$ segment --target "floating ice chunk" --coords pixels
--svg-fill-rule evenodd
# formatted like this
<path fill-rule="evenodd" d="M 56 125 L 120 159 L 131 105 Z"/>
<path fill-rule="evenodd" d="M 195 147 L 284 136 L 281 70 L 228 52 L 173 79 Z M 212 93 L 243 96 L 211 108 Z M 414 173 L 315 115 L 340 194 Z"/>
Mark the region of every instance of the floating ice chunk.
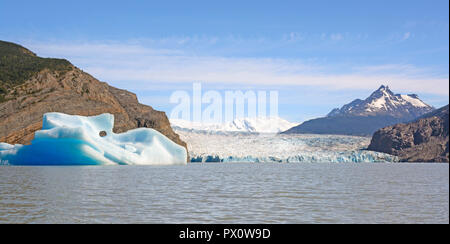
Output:
<path fill-rule="evenodd" d="M 149 128 L 137 128 L 124 133 L 118 134 L 113 133 L 114 116 L 110 114 L 103 114 L 96 116 L 88 117 L 55 113 L 48 113 L 43 115 L 43 125 L 42 130 L 36 132 L 35 136 L 30 145 L 12 145 L 0 142 L 0 160 L 1 164 L 22 165 L 145 165 L 156 165 L 187 164 L 187 153 L 185 148 L 175 143 L 157 131 Z"/>

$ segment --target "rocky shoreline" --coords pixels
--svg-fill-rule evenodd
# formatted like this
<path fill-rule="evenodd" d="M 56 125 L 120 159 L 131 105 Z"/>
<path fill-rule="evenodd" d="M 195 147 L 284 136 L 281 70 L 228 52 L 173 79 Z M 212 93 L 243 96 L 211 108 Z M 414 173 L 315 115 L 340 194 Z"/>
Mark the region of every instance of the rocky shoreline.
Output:
<path fill-rule="evenodd" d="M 409 123 L 402 123 L 383 128 L 374 133 L 369 146 L 367 150 L 382 152 L 397 156 L 403 162 L 449 162 L 449 104 L 439 109 L 420 117 L 414 121 Z"/>

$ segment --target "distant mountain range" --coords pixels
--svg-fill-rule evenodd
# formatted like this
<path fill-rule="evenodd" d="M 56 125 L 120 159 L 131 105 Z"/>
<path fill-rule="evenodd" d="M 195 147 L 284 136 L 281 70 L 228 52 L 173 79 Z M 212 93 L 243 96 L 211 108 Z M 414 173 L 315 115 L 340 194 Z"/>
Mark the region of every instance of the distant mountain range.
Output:
<path fill-rule="evenodd" d="M 411 94 L 405 95 L 395 94 L 386 86 L 383 85 L 364 100 L 357 99 L 339 108 L 335 108 L 325 117 L 307 121 L 282 133 L 293 133 L 330 134 L 355 135 L 371 135 L 377 130 L 384 127 L 398 123 L 410 121 L 415 119 L 425 114 L 434 110 L 434 108 L 420 100 L 416 94 Z"/>
<path fill-rule="evenodd" d="M 236 119 L 230 122 L 226 123 L 206 123 L 186 121 L 187 120 L 172 119 L 170 120 L 171 126 L 175 129 L 189 130 L 196 131 L 219 132 L 234 132 L 257 133 L 277 133 L 281 132 L 298 125 L 290 122 L 278 117 L 261 117 L 257 118 L 246 118 Z"/>

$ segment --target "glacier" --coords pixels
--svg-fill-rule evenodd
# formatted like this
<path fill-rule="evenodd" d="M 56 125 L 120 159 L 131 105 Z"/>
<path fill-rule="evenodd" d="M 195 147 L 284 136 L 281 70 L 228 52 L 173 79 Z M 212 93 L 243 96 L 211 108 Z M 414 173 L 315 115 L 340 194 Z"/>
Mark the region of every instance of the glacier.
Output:
<path fill-rule="evenodd" d="M 265 133 L 240 133 L 236 132 L 230 133 L 206 131 L 194 131 L 175 129 L 175 131 L 183 141 L 187 142 L 191 162 L 275 162 L 286 163 L 311 162 L 397 162 L 399 158 L 388 154 L 365 150 L 370 142 L 370 137 L 331 135 L 305 134 L 287 134 Z"/>
<path fill-rule="evenodd" d="M 79 116 L 53 112 L 44 114 L 42 129 L 35 132 L 35 138 L 31 141 L 31 145 L 27 145 L 0 143 L 0 163 L 12 165 L 164 165 L 187 164 L 187 152 L 185 148 L 175 143 L 159 132 L 149 128 L 138 128 L 119 134 L 113 133 L 114 116 L 107 113 L 95 116 Z"/>

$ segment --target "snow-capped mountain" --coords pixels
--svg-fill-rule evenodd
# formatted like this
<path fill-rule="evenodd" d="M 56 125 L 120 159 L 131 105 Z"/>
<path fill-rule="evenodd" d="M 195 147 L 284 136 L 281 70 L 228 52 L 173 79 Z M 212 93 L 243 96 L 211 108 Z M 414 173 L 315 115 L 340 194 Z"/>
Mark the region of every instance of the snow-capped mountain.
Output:
<path fill-rule="evenodd" d="M 328 134 L 351 135 L 362 135 L 366 136 L 371 135 L 376 131 L 381 128 L 395 124 L 411 121 L 425 114 L 434 110 L 434 108 L 420 100 L 417 95 L 413 94 L 407 95 L 394 94 L 387 86 L 382 85 L 380 88 L 373 92 L 370 96 L 363 100 L 357 99 L 339 108 L 333 109 L 327 116 L 303 122 L 303 123 L 282 133 L 291 134 Z"/>
<path fill-rule="evenodd" d="M 177 130 L 177 129 L 198 131 L 219 132 L 235 132 L 258 133 L 276 133 L 287 130 L 297 125 L 296 123 L 292 123 L 288 121 L 278 117 L 259 117 L 257 118 L 248 118 L 236 119 L 230 122 L 226 123 L 209 123 L 193 122 L 184 120 L 176 119 L 171 119 L 170 122 L 172 127 Z"/>
<path fill-rule="evenodd" d="M 357 99 L 347 104 L 340 108 L 333 109 L 327 116 L 344 116 L 348 115 L 361 116 L 389 115 L 397 118 L 406 117 L 412 119 L 424 114 L 433 110 L 434 108 L 420 100 L 416 94 L 411 94 L 405 95 L 395 94 L 386 86 L 382 85 L 379 89 L 375 91 L 367 98 L 365 100 Z"/>

